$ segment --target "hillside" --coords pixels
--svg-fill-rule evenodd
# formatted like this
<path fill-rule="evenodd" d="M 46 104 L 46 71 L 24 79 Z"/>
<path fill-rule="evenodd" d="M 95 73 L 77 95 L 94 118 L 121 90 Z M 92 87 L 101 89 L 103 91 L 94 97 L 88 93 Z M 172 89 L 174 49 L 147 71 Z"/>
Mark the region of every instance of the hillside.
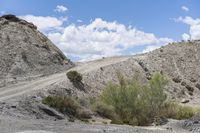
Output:
<path fill-rule="evenodd" d="M 69 117 L 64 115 L 53 109 L 41 103 L 41 101 L 45 96 L 52 95 L 68 95 L 76 97 L 98 96 L 110 81 L 118 83 L 117 74 L 119 72 L 128 78 L 131 78 L 136 75 L 139 75 L 142 81 L 145 82 L 149 80 L 154 72 L 160 72 L 167 76 L 169 82 L 165 89 L 169 99 L 178 101 L 179 102 L 186 102 L 182 100 L 187 100 L 187 104 L 199 106 L 200 98 L 200 41 L 176 42 L 160 48 L 149 53 L 127 56 L 109 57 L 87 62 L 78 62 L 74 64 L 68 59 L 63 54 L 50 40 L 37 30 L 37 27 L 32 24 L 18 18 L 12 15 L 0 16 L 0 76 L 0 130 L 3 126 L 2 132 L 6 133 L 12 133 L 13 131 L 34 129 L 41 129 L 62 132 L 68 131 L 71 132 L 85 132 L 80 129 L 84 129 L 87 132 L 105 132 L 107 128 L 105 125 L 98 124 L 95 126 L 77 123 L 68 123 Z M 123 131 L 132 132 L 162 132 L 171 133 L 172 131 L 167 129 L 171 128 L 175 131 L 187 132 L 187 130 L 183 130 L 180 124 L 184 123 L 181 121 L 172 121 L 165 127 L 159 127 L 162 129 L 151 129 L 143 127 L 141 128 L 135 128 L 124 126 L 109 125 L 108 127 L 111 132 L 125 132 Z M 83 75 L 83 82 L 82 86 L 76 86 L 70 82 L 66 75 L 66 71 L 76 70 Z M 188 123 L 195 120 L 191 119 Z M 66 130 L 60 130 L 61 127 Z"/>
<path fill-rule="evenodd" d="M 32 24 L 18 18 L 13 15 L 6 15 L 1 17 L 0 18 L 0 74 L 0 86 L 3 86 L 10 82 L 14 83 L 21 80 L 30 79 L 46 75 L 48 75 L 68 69 L 74 65 L 67 59 L 63 53 L 51 42 L 48 38 L 38 31 L 36 26 Z"/>
<path fill-rule="evenodd" d="M 150 79 L 152 74 L 155 72 L 161 72 L 168 76 L 169 83 L 165 90 L 168 95 L 170 99 L 176 99 L 180 101 L 183 99 L 190 99 L 194 104 L 198 104 L 198 100 L 200 92 L 200 68 L 197 66 L 200 66 L 200 41 L 193 41 L 191 42 L 187 42 L 173 43 L 159 49 L 153 51 L 149 53 L 130 56 L 119 57 L 107 58 L 94 61 L 87 62 L 79 64 L 77 67 L 73 68 L 83 74 L 83 82 L 85 83 L 85 87 L 87 94 L 92 95 L 98 95 L 105 86 L 109 81 L 117 82 L 117 77 L 116 73 L 119 72 L 130 78 L 134 76 L 135 74 L 139 74 L 144 81 Z M 67 79 L 63 79 L 63 80 L 48 88 L 55 88 L 63 90 L 64 87 L 68 90 L 72 90 L 75 94 L 77 92 L 73 90 L 81 91 L 73 87 Z M 66 87 L 70 85 L 72 87 Z M 77 94 L 83 94 L 82 93 Z"/>

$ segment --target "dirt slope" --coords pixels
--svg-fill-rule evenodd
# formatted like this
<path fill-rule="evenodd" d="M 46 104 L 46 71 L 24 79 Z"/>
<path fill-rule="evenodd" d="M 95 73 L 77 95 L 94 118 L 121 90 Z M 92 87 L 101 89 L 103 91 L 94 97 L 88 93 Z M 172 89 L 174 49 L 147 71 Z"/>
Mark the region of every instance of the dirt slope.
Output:
<path fill-rule="evenodd" d="M 63 53 L 51 42 L 48 38 L 38 31 L 36 26 L 32 24 L 18 18 L 13 15 L 6 15 L 1 17 L 0 18 L 0 86 L 4 86 L 10 83 L 14 83 L 21 80 L 30 79 L 46 75 L 49 75 L 60 71 L 65 70 L 73 66 L 69 59 L 67 59 Z"/>

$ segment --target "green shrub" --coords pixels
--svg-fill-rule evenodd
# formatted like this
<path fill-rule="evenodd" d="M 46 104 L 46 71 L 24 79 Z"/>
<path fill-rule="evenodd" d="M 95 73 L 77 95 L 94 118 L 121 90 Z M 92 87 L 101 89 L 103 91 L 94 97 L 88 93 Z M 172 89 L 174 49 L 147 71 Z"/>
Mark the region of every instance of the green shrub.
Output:
<path fill-rule="evenodd" d="M 146 84 L 142 84 L 137 78 L 133 78 L 131 81 L 124 78 L 122 75 L 118 74 L 119 84 L 109 83 L 105 90 L 102 93 L 98 101 L 102 101 L 100 102 L 104 103 L 100 105 L 104 107 L 102 107 L 97 109 L 99 114 L 111 119 L 111 120 L 116 121 L 116 120 L 121 121 L 126 124 L 135 125 L 147 125 L 152 122 L 153 118 L 154 117 L 159 114 L 159 111 L 163 106 L 166 99 L 166 95 L 164 94 L 163 89 L 167 82 L 166 77 L 158 73 L 157 73 L 155 74 L 154 74 L 151 80 Z M 108 107 L 111 109 L 113 113 L 108 114 Z M 113 114 L 117 114 L 115 116 L 119 117 L 118 118 L 114 118 L 113 119 Z"/>
<path fill-rule="evenodd" d="M 74 83 L 77 82 L 81 82 L 82 80 L 82 75 L 76 71 L 69 71 L 68 73 L 67 71 L 67 76 L 70 81 Z"/>
<path fill-rule="evenodd" d="M 123 123 L 131 125 L 140 125 L 138 126 L 148 125 L 154 122 L 155 119 L 159 120 L 165 118 L 182 119 L 186 119 L 191 117 L 195 115 L 200 115 L 200 109 L 192 107 L 180 105 L 172 102 L 166 101 L 167 97 L 163 89 L 167 83 L 166 77 L 159 73 L 155 73 L 149 81 L 145 84 L 140 81 L 136 76 L 131 80 L 126 79 L 120 74 L 118 74 L 119 84 L 109 83 L 100 96 L 96 101 L 96 105 L 94 110 L 100 115 L 107 118 L 111 119 L 114 124 Z M 158 123 L 162 123 L 161 121 Z"/>
<path fill-rule="evenodd" d="M 166 103 L 164 108 L 162 108 L 161 113 L 161 115 L 166 117 L 169 118 L 178 119 L 178 120 L 191 118 L 192 116 L 196 115 L 200 115 L 200 108 L 196 108 L 191 106 L 181 105 L 173 102 L 169 102 L 167 103 Z"/>
<path fill-rule="evenodd" d="M 91 118 L 91 113 L 88 111 L 77 102 L 77 100 L 73 99 L 75 98 L 64 96 L 47 96 L 49 97 L 45 97 L 42 101 L 42 103 L 47 105 L 53 108 L 54 108 L 60 112 L 67 115 L 72 118 L 74 117 L 82 120 Z"/>
<path fill-rule="evenodd" d="M 114 106 L 103 104 L 105 103 L 100 102 L 96 102 L 93 108 L 93 111 L 97 112 L 99 115 L 105 118 L 111 119 L 112 121 L 112 123 L 118 124 L 122 124 L 122 120 L 121 122 L 120 119 L 118 115 L 116 113 L 113 107 Z"/>

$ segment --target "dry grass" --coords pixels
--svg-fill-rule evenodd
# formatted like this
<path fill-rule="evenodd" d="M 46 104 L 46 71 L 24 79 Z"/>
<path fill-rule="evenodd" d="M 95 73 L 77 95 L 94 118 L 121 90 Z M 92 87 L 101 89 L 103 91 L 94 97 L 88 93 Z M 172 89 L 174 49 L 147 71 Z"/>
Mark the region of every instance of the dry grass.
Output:
<path fill-rule="evenodd" d="M 84 107 L 80 105 L 79 100 L 77 100 L 71 97 L 63 96 L 47 96 L 49 97 L 45 97 L 42 101 L 43 104 L 46 104 L 51 107 L 54 108 L 60 112 L 67 115 L 71 118 L 77 118 L 81 120 L 90 119 L 91 117 L 91 113 L 86 109 Z"/>
<path fill-rule="evenodd" d="M 164 116 L 168 118 L 178 119 L 178 120 L 191 118 L 192 116 L 196 115 L 200 115 L 200 109 L 199 107 L 195 107 L 186 105 L 182 105 L 174 102 L 168 102 L 168 104 L 167 102 L 162 110 L 161 109 L 160 115 Z"/>

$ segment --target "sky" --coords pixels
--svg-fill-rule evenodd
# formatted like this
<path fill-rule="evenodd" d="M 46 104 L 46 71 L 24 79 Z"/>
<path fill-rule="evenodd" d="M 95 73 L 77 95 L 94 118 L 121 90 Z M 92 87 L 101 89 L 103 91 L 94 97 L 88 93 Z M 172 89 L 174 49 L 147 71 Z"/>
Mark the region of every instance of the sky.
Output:
<path fill-rule="evenodd" d="M 60 48 L 67 57 L 74 61 L 80 61 L 91 60 L 109 56 L 130 55 L 148 52 L 172 42 L 184 40 L 195 40 L 200 39 L 200 0 L 142 0 L 65 0 L 8 0 L 0 0 L 0 15 L 7 14 L 13 14 L 19 17 L 35 24 L 41 32 L 45 34 L 56 46 Z"/>

